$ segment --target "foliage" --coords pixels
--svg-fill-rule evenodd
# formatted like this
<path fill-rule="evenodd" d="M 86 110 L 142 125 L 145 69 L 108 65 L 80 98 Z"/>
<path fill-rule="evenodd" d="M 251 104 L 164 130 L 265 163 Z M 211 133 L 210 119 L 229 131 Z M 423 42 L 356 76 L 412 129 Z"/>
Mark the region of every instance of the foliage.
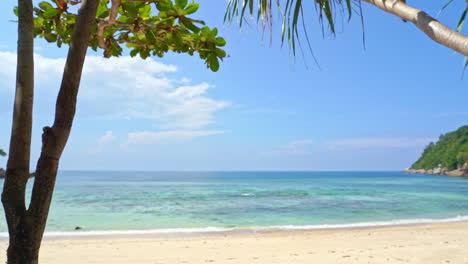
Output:
<path fill-rule="evenodd" d="M 3 149 L 0 149 L 0 156 L 6 156 L 6 151 L 5 153 Z"/>
<path fill-rule="evenodd" d="M 110 5 L 108 0 L 100 0 L 96 20 L 97 24 L 94 28 L 89 45 L 95 51 L 100 48 L 104 50 L 104 57 L 121 56 L 125 46 L 130 49 L 131 57 L 138 55 L 144 59 L 151 55 L 161 57 L 168 51 L 179 53 L 187 53 L 191 55 L 197 52 L 211 70 L 215 71 L 219 70 L 219 61 L 226 57 L 226 53 L 222 48 L 227 42 L 221 37 L 217 36 L 217 29 L 207 27 L 203 21 L 190 18 L 199 8 L 199 4 L 194 2 L 190 3 L 186 0 L 169 0 L 129 1 L 113 0 Z M 70 12 L 78 2 L 59 0 L 42 1 L 34 9 L 35 36 L 43 38 L 49 42 L 54 42 L 60 47 L 64 44 L 69 44 L 77 16 L 76 12 Z"/>
<path fill-rule="evenodd" d="M 304 15 L 304 10 L 314 10 L 314 8 L 307 8 L 306 4 L 314 5 L 317 12 L 317 17 L 322 27 L 322 32 L 324 29 L 323 25 L 327 23 L 327 27 L 334 36 L 336 32 L 337 19 L 351 20 L 353 13 L 357 13 L 363 25 L 362 7 L 361 6 L 362 0 L 315 0 L 311 1 L 295 0 L 230 0 L 225 15 L 225 21 L 231 22 L 237 18 L 241 27 L 248 8 L 248 14 L 252 17 L 256 17 L 257 21 L 261 21 L 264 26 L 270 26 L 270 30 L 273 23 L 273 13 L 277 10 L 281 16 L 281 39 L 283 43 L 286 39 L 294 55 L 296 52 L 296 42 L 301 46 L 299 27 L 303 26 L 302 34 L 310 48 L 310 44 L 304 19 L 313 17 L 309 15 Z M 456 30 L 460 32 L 462 30 L 468 11 L 468 4 L 467 7 L 461 14 Z M 442 8 L 442 11 L 455 0 L 448 0 Z M 465 63 L 468 65 L 468 58 Z"/>
<path fill-rule="evenodd" d="M 287 0 L 283 1 L 277 0 L 230 0 L 224 17 L 225 21 L 233 21 L 237 16 L 241 27 L 248 7 L 250 17 L 256 16 L 257 20 L 262 22 L 264 26 L 270 26 L 270 30 L 273 23 L 273 14 L 275 6 L 281 15 L 281 42 L 287 41 L 293 53 L 296 54 L 296 43 L 301 45 L 299 37 L 299 28 L 302 24 L 304 34 L 308 44 L 310 45 L 305 24 L 304 16 L 303 12 L 305 3 L 301 0 Z M 318 12 L 318 18 L 320 23 L 327 22 L 328 27 L 332 34 L 336 34 L 335 24 L 336 21 L 335 12 L 346 13 L 347 20 L 351 19 L 353 12 L 353 8 L 357 7 L 360 13 L 361 0 L 313 0 L 311 4 L 315 5 L 315 8 Z M 256 7 L 253 3 L 258 2 Z"/>
<path fill-rule="evenodd" d="M 468 126 L 464 126 L 455 131 L 441 136 L 436 144 L 431 142 L 425 149 L 421 157 L 411 167 L 415 169 L 432 169 L 440 166 L 451 170 L 459 168 L 468 162 Z"/>

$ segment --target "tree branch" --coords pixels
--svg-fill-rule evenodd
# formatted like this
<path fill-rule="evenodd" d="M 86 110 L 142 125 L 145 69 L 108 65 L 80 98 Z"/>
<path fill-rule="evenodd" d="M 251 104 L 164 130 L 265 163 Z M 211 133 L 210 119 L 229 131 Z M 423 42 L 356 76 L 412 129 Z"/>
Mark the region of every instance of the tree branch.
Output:
<path fill-rule="evenodd" d="M 98 26 L 97 33 L 98 43 L 101 48 L 105 49 L 108 47 L 107 46 L 104 39 L 104 31 L 106 27 L 111 25 L 115 23 L 118 14 L 118 10 L 121 4 L 121 0 L 112 0 L 112 4 L 109 15 L 107 18 L 100 22 Z"/>
<path fill-rule="evenodd" d="M 438 43 L 454 50 L 468 57 L 468 37 L 454 30 L 447 27 L 423 11 L 407 5 L 407 4 L 400 0 L 363 0 L 387 12 L 395 15 L 405 20 L 413 23 L 422 31 L 433 40 Z"/>

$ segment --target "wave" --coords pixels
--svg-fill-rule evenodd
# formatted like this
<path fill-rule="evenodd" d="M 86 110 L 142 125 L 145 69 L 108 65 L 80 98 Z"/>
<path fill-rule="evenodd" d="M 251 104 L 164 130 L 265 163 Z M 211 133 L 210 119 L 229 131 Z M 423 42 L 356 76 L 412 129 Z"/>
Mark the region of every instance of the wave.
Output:
<path fill-rule="evenodd" d="M 404 225 L 419 224 L 442 223 L 457 222 L 468 221 L 468 215 L 464 215 L 451 218 L 437 219 L 424 218 L 416 219 L 404 219 L 385 221 L 362 222 L 342 224 L 328 224 L 306 225 L 279 225 L 255 227 L 210 227 L 188 228 L 169 228 L 159 229 L 137 230 L 107 230 L 64 232 L 47 232 L 43 235 L 47 237 L 87 236 L 125 235 L 140 235 L 163 234 L 192 234 L 228 232 L 237 231 L 252 231 L 250 232 L 275 231 L 312 230 L 323 229 L 337 229 L 356 228 L 379 227 Z M 0 238 L 7 238 L 9 234 L 4 232 L 0 234 Z"/>
<path fill-rule="evenodd" d="M 363 222 L 343 224 L 329 224 L 307 225 L 283 225 L 267 227 L 267 229 L 299 230 L 322 229 L 330 229 L 353 228 L 364 228 L 368 227 L 391 226 L 418 224 L 443 223 L 468 221 L 468 215 L 463 216 L 457 216 L 452 218 L 436 219 L 425 218 L 415 219 L 405 219 L 386 221 Z"/>
<path fill-rule="evenodd" d="M 199 228 L 171 228 L 159 229 L 137 230 L 102 230 L 90 231 L 58 232 L 54 231 L 50 232 L 45 232 L 44 237 L 54 237 L 77 236 L 91 236 L 114 235 L 134 235 L 157 234 L 164 234 L 203 233 L 210 233 L 232 231 L 236 229 L 234 228 L 210 227 L 203 227 Z M 8 237 L 8 233 L 2 232 L 0 234 L 0 238 Z"/>

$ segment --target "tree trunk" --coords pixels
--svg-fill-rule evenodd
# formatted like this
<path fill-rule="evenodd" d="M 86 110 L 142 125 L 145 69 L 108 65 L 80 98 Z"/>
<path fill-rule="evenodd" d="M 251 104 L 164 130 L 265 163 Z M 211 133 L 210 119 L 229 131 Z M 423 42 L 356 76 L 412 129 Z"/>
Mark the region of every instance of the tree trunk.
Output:
<path fill-rule="evenodd" d="M 30 235 L 34 225 L 31 218 L 27 216 L 23 216 L 15 231 L 14 236 L 15 238 L 12 242 L 11 238 L 12 234 L 10 232 L 10 242 L 9 246 L 7 250 L 7 264 L 38 264 L 38 256 L 39 250 L 38 243 L 32 239 Z"/>
<path fill-rule="evenodd" d="M 60 158 L 64 149 L 70 133 L 75 113 L 77 96 L 84 62 L 92 28 L 96 21 L 96 12 L 100 0 L 83 0 L 80 8 L 72 37 L 56 106 L 55 120 L 53 126 L 44 128 L 42 138 L 43 143 L 40 157 L 37 164 L 34 184 L 29 209 L 25 209 L 25 189 L 29 173 L 29 149 L 31 137 L 30 129 L 32 121 L 32 113 L 29 123 L 23 119 L 16 118 L 17 109 L 21 109 L 18 105 L 18 95 L 16 99 L 12 136 L 10 151 L 11 165 L 9 160 L 7 168 L 7 175 L 2 196 L 9 230 L 10 242 L 7 254 L 7 264 L 37 264 L 39 251 L 47 220 Z M 24 16 L 32 21 L 32 5 L 31 0 L 20 0 L 19 15 L 20 37 L 18 43 L 19 47 L 28 43 L 21 40 L 21 28 L 26 26 L 21 19 L 21 15 L 28 11 L 28 16 Z M 33 48 L 31 43 L 30 53 L 21 53 L 20 47 L 18 51 L 18 59 L 25 57 L 32 61 Z M 18 72 L 24 72 L 20 65 L 34 67 L 30 62 L 21 64 L 18 60 Z M 19 101 L 32 109 L 32 87 L 31 90 L 31 101 Z M 22 2 L 27 2 L 29 9 L 23 7 Z M 21 82 L 17 81 L 17 86 L 22 88 Z M 21 96 L 23 90 L 17 88 Z M 29 134 L 23 131 L 29 129 Z M 33 35 L 31 30 L 31 42 Z M 20 134 L 16 138 L 14 134 Z"/>
<path fill-rule="evenodd" d="M 400 0 L 363 0 L 387 12 L 395 15 L 403 19 L 403 20 L 412 22 L 423 32 L 434 41 L 442 45 L 452 49 L 468 57 L 468 37 L 447 27 L 426 13 L 418 9 L 412 7 Z"/>
<path fill-rule="evenodd" d="M 29 244 L 28 240 L 23 236 L 26 232 L 26 225 L 25 190 L 29 174 L 32 119 L 33 100 L 34 90 L 34 62 L 33 57 L 34 43 L 34 36 L 33 7 L 32 0 L 18 0 L 18 32 L 17 55 L 16 87 L 12 126 L 10 142 L 9 155 L 2 195 L 2 199 L 8 227 L 9 235 L 9 246 L 7 252 L 8 264 L 37 263 L 37 256 L 30 255 Z"/>

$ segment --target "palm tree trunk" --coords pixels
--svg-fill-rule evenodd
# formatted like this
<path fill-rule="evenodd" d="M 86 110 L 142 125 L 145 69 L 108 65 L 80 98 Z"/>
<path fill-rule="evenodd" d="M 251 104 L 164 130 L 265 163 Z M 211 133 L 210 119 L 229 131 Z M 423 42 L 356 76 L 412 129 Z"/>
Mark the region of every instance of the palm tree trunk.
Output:
<path fill-rule="evenodd" d="M 363 0 L 387 12 L 395 15 L 405 20 L 413 23 L 422 31 L 433 40 L 438 43 L 454 50 L 468 57 L 468 37 L 447 27 L 423 11 L 412 7 L 400 0 Z"/>

